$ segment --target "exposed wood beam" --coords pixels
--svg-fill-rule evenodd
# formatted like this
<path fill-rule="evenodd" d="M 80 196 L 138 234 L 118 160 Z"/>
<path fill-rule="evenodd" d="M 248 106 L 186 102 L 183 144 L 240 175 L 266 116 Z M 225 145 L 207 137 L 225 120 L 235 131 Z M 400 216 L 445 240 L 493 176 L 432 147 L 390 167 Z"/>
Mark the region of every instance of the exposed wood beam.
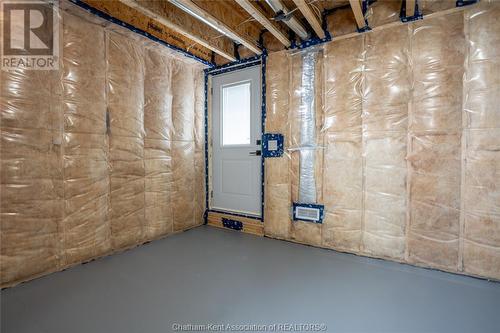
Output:
<path fill-rule="evenodd" d="M 358 27 L 360 29 L 364 28 L 366 26 L 366 22 L 363 14 L 360 0 L 348 0 L 350 1 L 350 5 L 354 14 L 355 19 Z"/>
<path fill-rule="evenodd" d="M 234 0 L 243 8 L 273 35 L 284 45 L 288 48 L 291 44 L 290 40 L 273 24 L 259 8 L 254 6 L 249 0 Z"/>
<path fill-rule="evenodd" d="M 406 17 L 411 17 L 415 15 L 415 0 L 406 0 Z"/>
<path fill-rule="evenodd" d="M 190 39 L 195 42 L 211 50 L 225 58 L 231 61 L 235 61 L 236 59 L 233 55 L 218 47 L 210 43 L 206 40 L 201 37 L 194 34 L 178 24 L 177 24 L 166 18 L 157 14 L 151 10 L 147 8 L 133 0 L 119 0 L 119 1 L 143 14 L 148 17 L 155 20 L 160 23 L 167 27 L 176 31 L 185 37 Z"/>
<path fill-rule="evenodd" d="M 311 8 L 305 1 L 306 0 L 293 0 L 297 7 L 302 13 L 317 35 L 318 37 L 322 39 L 326 37 L 324 32 L 322 28 L 321 22 Z"/>
<path fill-rule="evenodd" d="M 233 40 L 243 45 L 253 52 L 260 55 L 262 52 L 255 42 L 244 36 L 243 36 L 223 22 L 218 19 L 208 12 L 201 8 L 191 0 L 168 0 L 173 4 L 184 10 L 191 15 L 199 19 L 203 22 L 203 20 L 215 29 L 219 31 L 227 36 Z"/>

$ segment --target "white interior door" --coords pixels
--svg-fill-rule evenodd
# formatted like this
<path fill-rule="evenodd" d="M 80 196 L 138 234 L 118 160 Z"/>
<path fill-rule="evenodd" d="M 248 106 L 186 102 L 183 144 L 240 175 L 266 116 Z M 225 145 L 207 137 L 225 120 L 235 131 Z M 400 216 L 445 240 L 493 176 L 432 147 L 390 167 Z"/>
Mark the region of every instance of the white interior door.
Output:
<path fill-rule="evenodd" d="M 261 216 L 261 158 L 260 154 L 261 144 L 261 72 L 260 65 L 241 70 L 214 76 L 212 80 L 213 95 L 212 102 L 212 144 L 212 192 L 211 209 L 242 213 Z"/>

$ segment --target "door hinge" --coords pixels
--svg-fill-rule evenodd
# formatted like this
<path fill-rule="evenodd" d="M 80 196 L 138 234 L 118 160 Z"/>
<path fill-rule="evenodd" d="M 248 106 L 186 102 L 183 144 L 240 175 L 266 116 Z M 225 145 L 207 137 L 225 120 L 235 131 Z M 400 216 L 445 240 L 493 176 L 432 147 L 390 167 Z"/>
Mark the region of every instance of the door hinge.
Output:
<path fill-rule="evenodd" d="M 213 198 L 213 190 L 211 190 L 210 197 Z"/>

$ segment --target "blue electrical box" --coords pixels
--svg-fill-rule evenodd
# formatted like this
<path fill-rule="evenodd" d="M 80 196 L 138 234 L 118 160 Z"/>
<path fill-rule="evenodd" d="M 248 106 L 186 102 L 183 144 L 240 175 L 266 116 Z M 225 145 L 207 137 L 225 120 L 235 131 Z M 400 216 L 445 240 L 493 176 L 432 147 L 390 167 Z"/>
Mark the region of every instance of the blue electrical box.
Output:
<path fill-rule="evenodd" d="M 263 152 L 262 155 L 266 158 L 279 157 L 283 156 L 284 150 L 284 137 L 282 134 L 272 133 L 266 133 L 261 137 L 263 137 L 262 148 Z"/>

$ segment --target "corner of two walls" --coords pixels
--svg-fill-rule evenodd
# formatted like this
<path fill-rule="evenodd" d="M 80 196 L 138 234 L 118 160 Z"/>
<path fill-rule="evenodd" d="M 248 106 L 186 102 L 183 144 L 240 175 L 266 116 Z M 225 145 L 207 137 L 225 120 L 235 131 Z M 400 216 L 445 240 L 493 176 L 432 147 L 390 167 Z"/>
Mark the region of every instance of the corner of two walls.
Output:
<path fill-rule="evenodd" d="M 494 19 L 500 15 L 499 4 L 485 3 L 458 12 L 384 29 L 329 43 L 316 50 L 322 78 L 317 78 L 316 89 L 318 143 L 324 147 L 318 150 L 316 177 L 319 192 L 318 201 L 326 206 L 324 224 L 291 221 L 291 203 L 296 201 L 298 157 L 297 151 L 287 151 L 284 158 L 266 159 L 265 233 L 269 236 L 322 247 L 459 273 L 496 279 L 500 279 L 500 114 L 497 106 L 500 93 L 500 55 L 497 47 L 500 43 L 499 23 Z M 287 51 L 269 55 L 266 75 L 267 97 L 266 132 L 284 133 L 286 149 L 294 146 L 294 136 L 298 135 L 296 98 L 300 91 L 300 57 Z"/>
<path fill-rule="evenodd" d="M 63 29 L 63 54 L 61 69 L 57 71 L 37 71 L 21 70 L 1 73 L 2 84 L 1 155 L 1 285 L 7 286 L 183 230 L 203 223 L 204 201 L 204 87 L 202 66 L 189 63 L 165 48 L 123 29 L 106 25 L 78 9 L 76 15 L 62 11 Z"/>

